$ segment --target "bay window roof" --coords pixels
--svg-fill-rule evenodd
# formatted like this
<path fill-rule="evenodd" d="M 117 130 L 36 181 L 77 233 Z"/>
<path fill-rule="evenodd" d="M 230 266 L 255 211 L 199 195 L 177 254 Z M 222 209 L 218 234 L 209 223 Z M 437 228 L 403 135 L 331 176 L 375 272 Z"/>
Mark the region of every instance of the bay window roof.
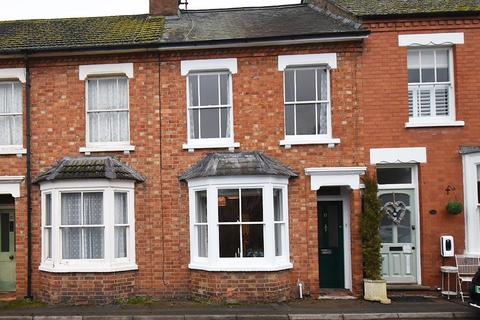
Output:
<path fill-rule="evenodd" d="M 226 176 L 255 175 L 284 176 L 289 177 L 296 177 L 299 175 L 286 165 L 276 159 L 266 155 L 261 152 L 221 152 L 217 153 L 210 153 L 182 174 L 179 179 L 182 181 L 203 177 Z"/>
<path fill-rule="evenodd" d="M 70 157 L 66 157 L 61 160 L 35 178 L 34 183 L 38 183 L 48 181 L 74 179 L 98 179 L 121 180 L 129 180 L 139 182 L 144 182 L 146 179 L 139 173 L 127 165 L 112 157 L 78 157 L 74 158 Z"/>

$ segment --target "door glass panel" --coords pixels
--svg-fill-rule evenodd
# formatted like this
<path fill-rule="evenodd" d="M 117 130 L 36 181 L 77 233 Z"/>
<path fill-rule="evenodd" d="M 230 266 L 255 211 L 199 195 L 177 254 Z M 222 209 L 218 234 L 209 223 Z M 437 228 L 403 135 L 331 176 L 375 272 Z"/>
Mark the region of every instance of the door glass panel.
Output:
<path fill-rule="evenodd" d="M 0 251 L 3 252 L 9 252 L 10 250 L 10 222 L 9 213 L 2 213 L 0 217 Z"/>
<path fill-rule="evenodd" d="M 380 234 L 382 239 L 382 243 L 393 243 L 393 227 L 391 219 L 385 215 L 384 215 L 381 222 L 380 230 Z"/>
<path fill-rule="evenodd" d="M 334 248 L 338 247 L 339 243 L 338 228 L 338 220 L 337 207 L 333 206 L 330 206 L 328 212 L 329 210 L 328 219 L 328 236 L 329 246 L 330 248 Z"/>
<path fill-rule="evenodd" d="M 412 173 L 411 168 L 377 168 L 377 179 L 379 184 L 408 184 L 412 183 Z"/>
<path fill-rule="evenodd" d="M 406 212 L 403 218 L 400 222 L 397 227 L 398 239 L 398 243 L 411 243 L 411 214 L 410 210 L 406 210 Z"/>
<path fill-rule="evenodd" d="M 407 206 L 410 206 L 410 196 L 409 194 L 401 193 L 395 193 L 394 196 L 394 200 L 396 203 L 401 202 Z"/>

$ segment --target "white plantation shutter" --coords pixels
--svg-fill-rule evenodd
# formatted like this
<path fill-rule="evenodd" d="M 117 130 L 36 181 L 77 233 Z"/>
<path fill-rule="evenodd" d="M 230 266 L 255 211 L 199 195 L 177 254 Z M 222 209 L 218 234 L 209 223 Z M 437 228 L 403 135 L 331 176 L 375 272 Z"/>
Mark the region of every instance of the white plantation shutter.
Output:
<path fill-rule="evenodd" d="M 450 48 L 440 48 L 438 49 L 410 49 L 408 53 L 408 66 L 409 86 L 408 93 L 409 117 L 421 119 L 422 118 L 449 117 L 453 116 L 452 112 L 453 94 L 453 86 L 450 78 L 451 68 L 449 60 Z"/>

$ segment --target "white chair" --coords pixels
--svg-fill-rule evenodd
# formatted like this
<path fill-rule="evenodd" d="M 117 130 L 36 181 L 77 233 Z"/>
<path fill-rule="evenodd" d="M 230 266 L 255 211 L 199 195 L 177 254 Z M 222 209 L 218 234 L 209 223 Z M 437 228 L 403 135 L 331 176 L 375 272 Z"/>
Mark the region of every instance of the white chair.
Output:
<path fill-rule="evenodd" d="M 462 284 L 466 283 L 470 284 L 472 281 L 480 266 L 480 257 L 476 256 L 458 255 L 455 256 L 456 264 L 458 271 L 458 277 L 459 289 L 462 300 L 464 303 L 464 294 L 462 288 Z"/>

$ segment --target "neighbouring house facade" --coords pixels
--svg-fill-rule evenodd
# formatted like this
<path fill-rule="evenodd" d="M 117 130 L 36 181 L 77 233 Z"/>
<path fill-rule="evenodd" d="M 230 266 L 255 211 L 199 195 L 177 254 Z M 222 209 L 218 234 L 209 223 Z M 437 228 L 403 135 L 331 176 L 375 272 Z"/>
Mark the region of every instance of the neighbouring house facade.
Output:
<path fill-rule="evenodd" d="M 218 301 L 280 301 L 298 296 L 299 283 L 306 294 L 317 296 L 325 289 L 346 289 L 359 296 L 362 289 L 362 262 L 360 224 L 362 210 L 361 177 L 368 169 L 378 175 L 381 199 L 387 210 L 381 229 L 386 282 L 439 287 L 440 277 L 439 237 L 447 233 L 455 236 L 456 252 L 480 253 L 477 183 L 480 144 L 475 138 L 480 129 L 476 124 L 475 55 L 479 6 L 461 9 L 438 6 L 437 11 L 417 5 L 409 8 L 393 6 L 388 9 L 344 1 L 310 1 L 297 5 L 260 8 L 179 11 L 177 1 L 151 0 L 149 15 L 0 22 L 0 292 L 11 292 L 18 297 L 31 296 L 50 303 L 110 303 L 129 296 L 148 295 L 164 298 L 198 297 Z M 457 216 L 448 215 L 444 209 L 449 199 L 465 201 L 465 213 Z"/>

